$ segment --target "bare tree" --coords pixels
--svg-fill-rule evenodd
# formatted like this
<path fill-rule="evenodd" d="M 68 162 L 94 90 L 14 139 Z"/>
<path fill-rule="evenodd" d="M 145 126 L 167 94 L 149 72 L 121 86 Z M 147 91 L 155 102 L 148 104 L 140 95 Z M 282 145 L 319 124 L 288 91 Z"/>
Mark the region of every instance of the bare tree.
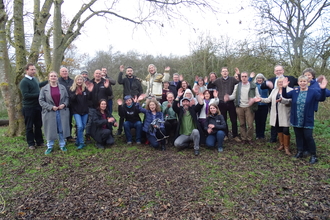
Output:
<path fill-rule="evenodd" d="M 328 59 L 330 56 L 324 56 L 328 53 L 324 46 L 329 45 L 329 39 L 330 35 L 329 31 L 325 31 L 325 27 L 329 26 L 328 20 L 326 18 L 329 12 L 329 8 L 330 4 L 328 0 L 252 0 L 253 7 L 257 9 L 258 15 L 262 19 L 263 23 L 260 30 L 259 34 L 265 34 L 270 37 L 281 50 L 281 53 L 286 54 L 289 59 L 292 66 L 292 70 L 293 74 L 297 75 L 301 74 L 302 64 L 309 65 L 308 56 L 308 52 L 313 51 L 318 51 L 317 56 L 322 59 Z M 318 42 L 321 47 L 308 48 L 308 46 L 312 46 L 312 44 L 306 44 L 306 41 L 311 42 L 322 32 L 327 34 Z M 325 21 L 327 25 L 324 24 Z"/>
<path fill-rule="evenodd" d="M 5 101 L 9 117 L 9 136 L 21 135 L 24 127 L 24 121 L 20 112 L 21 106 L 21 97 L 18 89 L 18 85 L 24 74 L 24 67 L 28 61 L 37 64 L 41 63 L 45 67 L 46 73 L 52 70 L 58 71 L 64 59 L 65 52 L 75 39 L 79 36 L 84 25 L 94 17 L 99 16 L 109 20 L 109 22 L 116 22 L 116 19 L 122 19 L 136 25 L 153 24 L 161 27 L 167 22 L 173 22 L 178 18 L 182 19 L 183 16 L 181 12 L 182 8 L 193 8 L 197 10 L 216 11 L 212 5 L 217 1 L 201 0 L 139 0 L 134 2 L 137 6 L 134 13 L 128 14 L 121 10 L 127 3 L 123 0 L 114 0 L 110 1 L 94 0 L 85 1 L 86 3 L 77 4 L 78 11 L 69 22 L 69 25 L 63 28 L 62 21 L 63 18 L 62 11 L 63 0 L 33 0 L 33 12 L 26 11 L 25 6 L 32 1 L 16 0 L 0 1 L 0 88 Z M 10 62 L 7 46 L 15 50 L 14 58 L 14 62 Z M 39 77 L 45 77 L 45 72 L 42 72 L 42 68 L 39 68 Z M 32 32 L 27 26 L 33 27 Z M 54 10 L 52 14 L 51 9 Z"/>

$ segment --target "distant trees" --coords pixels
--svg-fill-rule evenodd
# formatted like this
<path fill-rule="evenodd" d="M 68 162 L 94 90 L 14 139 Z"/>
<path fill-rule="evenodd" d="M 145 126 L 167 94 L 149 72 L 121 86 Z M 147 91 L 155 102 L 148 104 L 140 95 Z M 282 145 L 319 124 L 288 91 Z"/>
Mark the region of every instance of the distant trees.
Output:
<path fill-rule="evenodd" d="M 268 47 L 277 47 L 281 55 L 284 55 L 291 67 L 291 73 L 297 76 L 301 74 L 302 68 L 319 66 L 321 73 L 328 67 L 330 54 L 329 10 L 330 2 L 327 0 L 252 0 L 253 5 L 262 21 L 259 31 L 260 36 L 264 36 L 268 38 Z"/>

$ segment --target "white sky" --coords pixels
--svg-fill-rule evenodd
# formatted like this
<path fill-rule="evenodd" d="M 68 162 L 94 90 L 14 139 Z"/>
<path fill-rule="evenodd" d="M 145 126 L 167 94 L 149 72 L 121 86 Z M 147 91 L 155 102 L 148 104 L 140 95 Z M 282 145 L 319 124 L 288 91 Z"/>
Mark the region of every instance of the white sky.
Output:
<path fill-rule="evenodd" d="M 149 26 L 146 31 L 143 27 L 134 28 L 135 26 L 127 21 L 116 19 L 110 22 L 103 18 L 97 17 L 92 18 L 82 29 L 82 35 L 73 43 L 77 46 L 80 53 L 86 53 L 93 56 L 96 51 L 103 50 L 107 51 L 111 44 L 115 51 L 119 51 L 124 53 L 130 50 L 134 50 L 140 53 L 156 55 L 186 55 L 190 53 L 189 43 L 196 42 L 198 37 L 202 35 L 208 35 L 215 39 L 221 36 L 228 36 L 233 39 L 244 39 L 253 27 L 251 10 L 248 10 L 247 1 L 239 0 L 241 1 L 231 1 L 234 3 L 228 3 L 228 1 L 220 6 L 222 12 L 215 15 L 209 12 L 203 15 L 183 9 L 185 15 L 193 25 L 189 25 L 179 20 L 175 21 L 174 25 L 165 24 L 165 28 L 158 28 L 158 26 Z M 78 9 L 82 5 L 77 3 L 83 0 L 66 0 L 62 6 L 65 15 L 69 20 Z M 122 4 L 125 8 L 123 13 L 127 12 L 128 5 L 124 3 L 134 0 L 121 0 Z M 243 6 L 245 10 L 238 10 Z"/>

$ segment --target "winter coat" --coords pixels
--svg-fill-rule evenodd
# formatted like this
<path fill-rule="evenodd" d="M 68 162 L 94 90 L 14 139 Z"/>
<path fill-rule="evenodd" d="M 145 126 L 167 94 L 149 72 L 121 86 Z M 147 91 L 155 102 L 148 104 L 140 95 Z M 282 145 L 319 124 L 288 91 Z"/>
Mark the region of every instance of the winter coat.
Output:
<path fill-rule="evenodd" d="M 108 96 L 112 96 L 112 89 L 109 82 L 109 86 L 107 89 L 104 85 L 105 80 L 102 78 L 100 82 L 98 83 L 95 82 L 95 79 L 91 79 L 93 80 L 91 81 L 94 85 L 93 89 L 91 92 L 91 97 L 93 104 L 94 105 L 89 107 L 96 108 L 99 106 L 99 101 L 102 99 L 108 100 Z"/>
<path fill-rule="evenodd" d="M 56 105 L 55 104 L 52 98 L 50 84 L 48 84 L 42 88 L 40 92 L 39 99 L 39 103 L 42 108 L 42 118 L 44 134 L 47 140 L 54 140 L 58 139 L 57 125 L 56 118 L 56 112 L 51 109 Z M 60 100 L 59 105 L 64 104 L 65 108 L 61 110 L 57 110 L 61 112 L 60 113 L 62 127 L 63 133 L 63 137 L 65 138 L 70 136 L 70 129 L 69 122 L 70 112 L 68 107 L 69 103 L 69 98 L 66 87 L 58 83 L 60 94 Z"/>
<path fill-rule="evenodd" d="M 123 96 L 131 95 L 132 97 L 137 96 L 137 97 L 141 95 L 143 92 L 142 86 L 140 81 L 135 77 L 137 76 L 133 76 L 132 83 L 130 83 L 130 80 L 127 76 L 123 77 L 123 72 L 120 72 L 118 76 L 118 84 L 124 85 L 123 86 Z"/>
<path fill-rule="evenodd" d="M 197 105 L 190 107 L 189 107 L 188 111 L 189 111 L 192 118 L 195 126 L 200 132 L 200 143 L 204 143 L 205 141 L 205 137 L 203 134 L 203 129 L 201 125 L 198 121 L 197 116 L 200 112 L 204 104 L 202 105 L 198 103 L 197 104 Z M 184 112 L 184 110 L 182 106 L 178 107 L 178 101 L 176 100 L 174 100 L 174 102 L 172 106 L 173 110 L 177 113 L 178 117 L 178 123 L 176 131 L 176 136 L 177 138 L 180 134 L 180 127 L 181 125 Z"/>
<path fill-rule="evenodd" d="M 157 98 L 161 98 L 162 94 L 162 87 L 163 89 L 162 82 L 169 81 L 169 73 L 167 72 L 163 73 L 165 74 L 157 73 L 151 74 L 149 73 L 146 78 L 146 80 L 143 80 L 142 83 L 143 85 L 147 86 L 147 88 L 146 93 L 155 95 Z"/>
<path fill-rule="evenodd" d="M 315 103 L 320 101 L 324 101 L 326 97 L 326 91 L 325 89 L 321 89 L 320 91 L 313 89 L 308 89 L 307 94 L 304 110 L 304 119 L 303 126 L 306 127 L 314 127 L 314 117 Z M 294 89 L 287 93 L 285 89 L 282 92 L 282 96 L 286 98 L 290 98 L 292 99 L 291 110 L 290 121 L 291 125 L 295 127 L 296 126 L 298 125 L 297 106 L 297 100 L 300 92 L 300 88 L 299 87 Z"/>
<path fill-rule="evenodd" d="M 91 109 L 90 112 L 91 121 L 92 123 L 90 129 L 90 134 L 93 139 L 98 143 L 102 143 L 101 131 L 102 131 L 104 124 L 106 127 L 106 129 L 113 130 L 113 123 L 109 123 L 107 120 L 108 119 L 103 119 L 100 111 L 96 109 Z M 113 117 L 106 108 L 105 113 L 107 118 L 112 117 Z"/>
<path fill-rule="evenodd" d="M 118 106 L 118 112 L 120 117 L 125 119 L 125 121 L 128 121 L 134 123 L 138 121 L 141 121 L 139 114 L 140 113 L 139 106 L 135 104 L 137 103 L 132 103 L 132 105 L 129 109 L 126 105 L 127 104 L 119 105 Z"/>
<path fill-rule="evenodd" d="M 71 110 L 72 114 L 76 114 L 83 115 L 88 114 L 89 110 L 88 106 L 88 102 L 90 97 L 90 92 L 85 88 L 81 95 L 77 95 L 76 92 L 77 91 L 69 91 L 69 94 L 71 106 Z"/>
<path fill-rule="evenodd" d="M 145 119 L 143 125 L 143 131 L 147 133 L 151 133 L 149 131 L 149 127 L 153 120 L 153 113 L 149 110 L 146 109 L 139 106 L 140 113 L 141 112 L 145 114 Z M 161 119 L 161 121 L 164 121 L 163 114 L 162 112 L 156 112 L 155 119 Z M 164 123 L 161 123 L 160 126 L 160 128 L 164 128 Z"/>
<path fill-rule="evenodd" d="M 270 121 L 270 125 L 275 127 L 276 123 L 276 116 L 278 113 L 278 119 L 279 127 L 289 127 L 290 125 L 291 99 L 282 98 L 281 102 L 276 103 L 276 98 L 278 93 L 278 88 L 274 88 L 276 89 L 273 89 L 268 98 L 262 98 L 261 101 L 263 103 L 270 103 L 271 101 Z M 292 90 L 292 88 L 288 87 L 285 89 L 288 92 Z M 276 109 L 276 105 L 277 103 L 277 112 Z"/>
<path fill-rule="evenodd" d="M 215 126 L 212 130 L 211 134 L 215 134 L 220 130 L 226 131 L 226 121 L 224 119 L 223 115 L 219 114 L 216 115 L 209 115 L 206 119 L 204 130 L 207 131 L 209 123 L 210 124 L 216 125 Z"/>

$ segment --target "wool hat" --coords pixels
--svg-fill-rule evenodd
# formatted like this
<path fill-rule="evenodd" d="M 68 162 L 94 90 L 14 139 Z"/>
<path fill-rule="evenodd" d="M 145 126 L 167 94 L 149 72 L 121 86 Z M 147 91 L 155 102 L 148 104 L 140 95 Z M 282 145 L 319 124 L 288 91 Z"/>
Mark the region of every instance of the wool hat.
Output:
<path fill-rule="evenodd" d="M 124 97 L 124 101 L 129 100 L 127 99 L 132 99 L 132 96 L 130 95 L 128 95 Z"/>

